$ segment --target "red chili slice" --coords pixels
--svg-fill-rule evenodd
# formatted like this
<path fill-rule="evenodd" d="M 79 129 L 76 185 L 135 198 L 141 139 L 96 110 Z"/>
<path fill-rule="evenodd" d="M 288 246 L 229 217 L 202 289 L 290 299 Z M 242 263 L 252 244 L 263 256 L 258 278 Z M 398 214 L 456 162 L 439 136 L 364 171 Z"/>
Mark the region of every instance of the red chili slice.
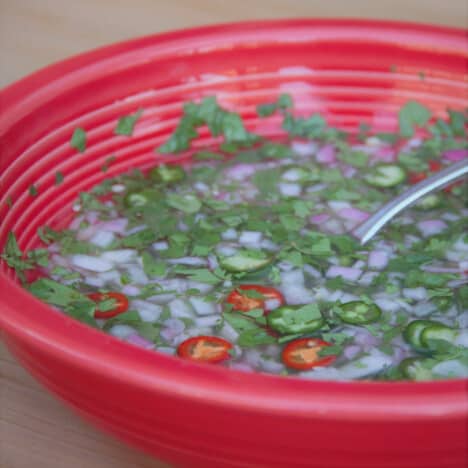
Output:
<path fill-rule="evenodd" d="M 226 299 L 227 302 L 232 305 L 234 310 L 243 312 L 247 312 L 253 309 L 263 309 L 266 314 L 270 311 L 266 303 L 267 300 L 274 300 L 278 301 L 278 306 L 283 305 L 285 302 L 283 295 L 277 290 L 275 288 L 258 285 L 241 285 L 229 294 Z M 263 298 L 253 298 L 243 294 L 239 291 L 255 291 L 263 296 Z"/>
<path fill-rule="evenodd" d="M 324 347 L 331 346 L 331 344 L 318 338 L 302 338 L 289 342 L 282 351 L 282 359 L 285 365 L 291 368 L 299 370 L 304 370 L 319 366 L 326 366 L 332 363 L 336 359 L 335 355 L 320 357 L 318 353 Z"/>
<path fill-rule="evenodd" d="M 116 292 L 109 292 L 107 293 L 92 293 L 87 295 L 88 298 L 97 303 L 110 299 L 113 299 L 115 302 L 114 306 L 111 310 L 101 311 L 97 309 L 94 314 L 94 318 L 111 318 L 116 316 L 127 311 L 129 304 L 127 297 L 123 294 Z"/>
<path fill-rule="evenodd" d="M 439 161 L 435 160 L 431 160 L 428 164 L 429 166 L 429 170 L 432 172 L 436 172 L 440 171 L 443 167 L 441 163 Z"/>
<path fill-rule="evenodd" d="M 410 173 L 408 177 L 409 182 L 412 184 L 416 184 L 427 178 L 427 176 L 426 174 L 422 172 L 417 172 L 419 173 Z"/>
<path fill-rule="evenodd" d="M 443 189 L 444 192 L 446 193 L 450 193 L 454 190 L 453 189 L 462 185 L 463 185 L 464 181 L 463 180 L 452 183 L 444 188 Z"/>
<path fill-rule="evenodd" d="M 180 344 L 177 350 L 177 354 L 181 357 L 194 361 L 202 362 L 217 363 L 229 359 L 230 355 L 228 350 L 232 349 L 233 345 L 227 341 L 221 338 L 213 336 L 198 336 L 187 339 Z"/>

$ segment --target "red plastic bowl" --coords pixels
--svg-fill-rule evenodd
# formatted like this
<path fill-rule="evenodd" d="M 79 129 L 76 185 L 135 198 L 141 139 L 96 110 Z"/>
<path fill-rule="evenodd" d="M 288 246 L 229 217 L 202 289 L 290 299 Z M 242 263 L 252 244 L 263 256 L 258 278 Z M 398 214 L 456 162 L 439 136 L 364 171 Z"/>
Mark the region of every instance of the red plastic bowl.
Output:
<path fill-rule="evenodd" d="M 70 217 L 70 205 L 79 190 L 86 189 L 104 178 L 100 168 L 107 156 L 117 156 L 108 173 L 113 176 L 131 167 L 155 164 L 154 147 L 166 138 L 180 115 L 182 101 L 216 93 L 221 102 L 244 113 L 251 128 L 259 127 L 253 113 L 254 105 L 286 91 L 294 95 L 300 112 L 323 111 L 331 124 L 354 129 L 361 119 L 379 129 L 395 129 L 395 111 L 409 98 L 424 102 L 437 115 L 443 115 L 446 107 L 467 108 L 467 64 L 466 35 L 460 30 L 400 23 L 324 20 L 297 20 L 213 26 L 152 36 L 93 51 L 46 68 L 9 87 L 1 93 L 1 142 L 0 247 L 11 229 L 17 234 L 22 249 L 37 245 L 36 228 L 44 223 L 63 226 Z M 21 289 L 3 263 L 0 281 L 0 323 L 7 345 L 22 364 L 48 388 L 97 425 L 128 442 L 175 464 L 194 467 L 354 467 L 358 468 L 403 467 L 438 468 L 467 466 L 468 381 L 460 380 L 425 383 L 331 383 L 244 373 L 207 365 L 201 365 L 135 348 L 59 314 Z M 140 108 L 146 109 L 133 138 L 112 135 L 116 118 Z M 81 155 L 69 147 L 70 136 L 77 125 L 87 130 L 88 150 Z M 56 169 L 66 176 L 59 188 L 53 184 Z M 27 189 L 34 182 L 40 194 L 31 199 Z M 278 132 L 275 126 L 259 128 L 266 133 Z M 14 202 L 10 209 L 6 203 L 8 195 Z"/>

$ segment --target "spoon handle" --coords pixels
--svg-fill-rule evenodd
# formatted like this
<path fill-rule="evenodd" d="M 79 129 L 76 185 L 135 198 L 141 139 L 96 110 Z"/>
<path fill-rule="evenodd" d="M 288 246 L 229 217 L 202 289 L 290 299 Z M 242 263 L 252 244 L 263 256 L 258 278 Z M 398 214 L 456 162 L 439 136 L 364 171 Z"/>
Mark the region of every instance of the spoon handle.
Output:
<path fill-rule="evenodd" d="M 455 163 L 413 186 L 385 204 L 376 212 L 354 230 L 353 234 L 360 242 L 363 245 L 376 235 L 387 223 L 403 210 L 417 201 L 429 193 L 448 185 L 452 182 L 468 173 L 468 158 Z"/>

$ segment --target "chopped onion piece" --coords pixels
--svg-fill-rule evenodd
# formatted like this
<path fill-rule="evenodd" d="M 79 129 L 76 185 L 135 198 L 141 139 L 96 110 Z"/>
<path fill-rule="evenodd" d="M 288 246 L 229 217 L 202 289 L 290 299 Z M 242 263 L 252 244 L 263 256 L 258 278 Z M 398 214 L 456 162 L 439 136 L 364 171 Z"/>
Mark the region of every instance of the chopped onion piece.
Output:
<path fill-rule="evenodd" d="M 113 264 L 105 259 L 88 255 L 81 254 L 71 255 L 71 263 L 77 267 L 90 271 L 99 272 L 109 271 L 113 268 Z"/>

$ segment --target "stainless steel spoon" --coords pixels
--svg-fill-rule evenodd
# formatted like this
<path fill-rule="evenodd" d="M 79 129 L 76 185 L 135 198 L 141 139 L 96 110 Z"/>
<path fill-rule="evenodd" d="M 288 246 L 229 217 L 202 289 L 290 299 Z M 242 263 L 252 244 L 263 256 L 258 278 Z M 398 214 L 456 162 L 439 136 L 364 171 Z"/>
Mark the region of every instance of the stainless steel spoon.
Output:
<path fill-rule="evenodd" d="M 403 210 L 423 197 L 436 190 L 446 186 L 468 173 L 468 159 L 464 159 L 438 172 L 432 176 L 420 182 L 387 203 L 356 228 L 352 233 L 360 242 L 363 245 L 373 238 L 384 226 Z"/>

